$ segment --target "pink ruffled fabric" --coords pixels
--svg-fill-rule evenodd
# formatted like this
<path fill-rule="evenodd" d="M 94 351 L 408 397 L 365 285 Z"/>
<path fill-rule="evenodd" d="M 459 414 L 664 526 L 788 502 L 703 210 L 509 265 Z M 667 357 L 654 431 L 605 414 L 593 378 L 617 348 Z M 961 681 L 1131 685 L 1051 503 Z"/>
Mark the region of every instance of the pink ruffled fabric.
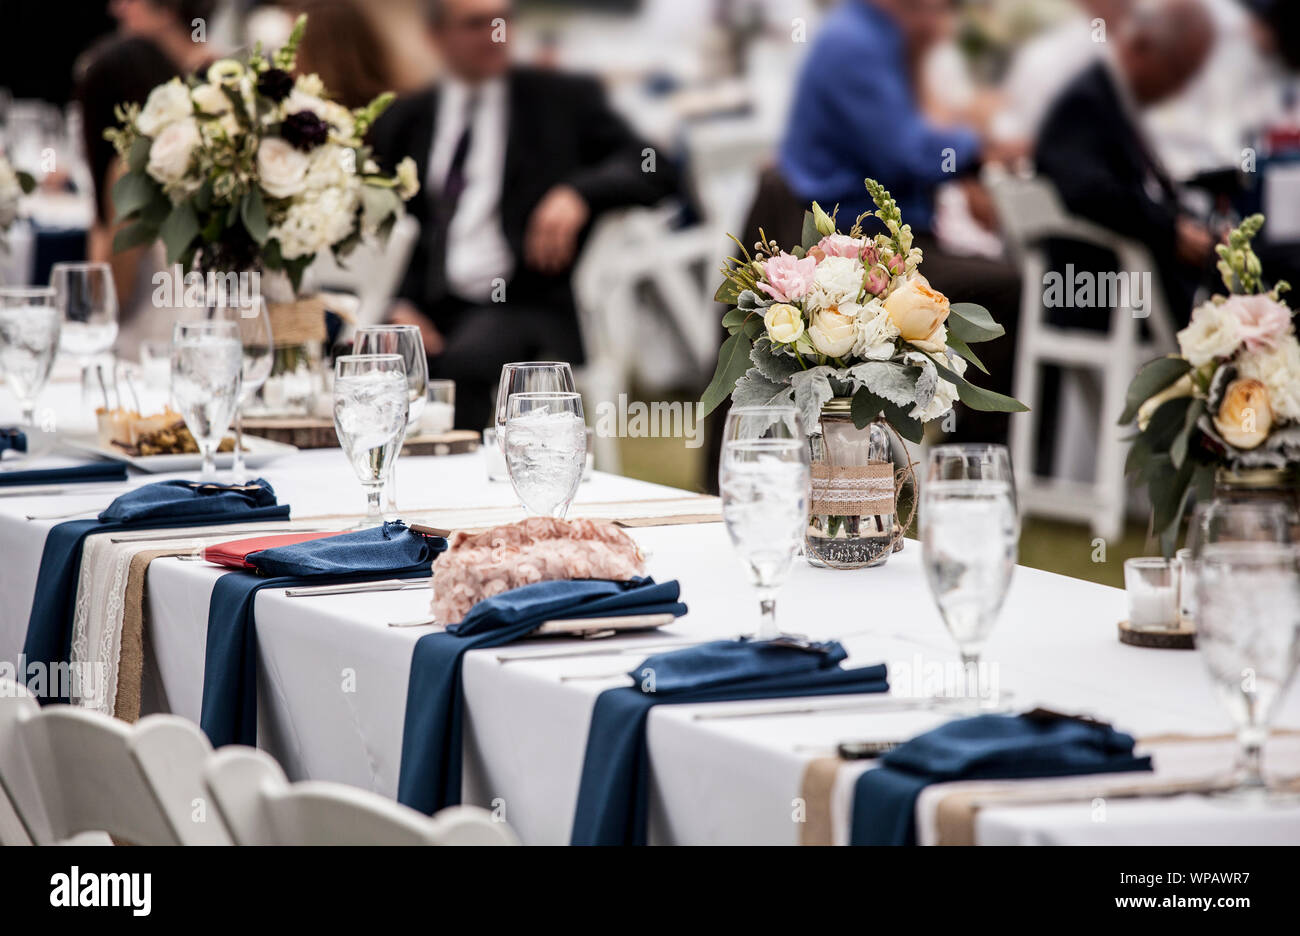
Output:
<path fill-rule="evenodd" d="M 584 579 L 606 579 L 622 581 L 644 574 L 644 556 L 633 540 L 612 522 L 586 519 L 565 520 L 537 517 L 475 533 L 454 532 L 447 551 L 434 564 L 432 614 L 441 625 L 458 623 L 477 602 L 514 588 L 545 581 Z"/>

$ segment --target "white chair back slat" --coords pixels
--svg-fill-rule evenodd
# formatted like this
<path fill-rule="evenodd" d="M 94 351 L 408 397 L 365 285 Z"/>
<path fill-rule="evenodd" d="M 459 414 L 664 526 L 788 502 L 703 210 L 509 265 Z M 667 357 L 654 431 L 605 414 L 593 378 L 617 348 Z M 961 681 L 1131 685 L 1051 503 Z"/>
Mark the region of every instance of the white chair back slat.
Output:
<path fill-rule="evenodd" d="M 324 845 L 429 845 L 518 844 L 508 825 L 494 820 L 489 812 L 473 807 L 455 807 L 430 818 L 377 794 L 341 784 L 310 780 L 290 785 L 276 762 L 262 751 L 232 745 L 214 753 L 204 774 L 209 791 L 235 841 L 241 844 Z"/>
<path fill-rule="evenodd" d="M 412 216 L 403 215 L 394 226 L 385 245 L 374 239 L 365 239 L 340 263 L 327 251 L 318 257 L 305 273 L 305 281 L 312 290 L 350 293 L 357 296 L 356 327 L 379 324 L 386 315 L 390 304 L 401 285 L 401 281 L 419 236 L 420 225 Z"/>
<path fill-rule="evenodd" d="M 34 842 L 41 844 L 65 841 L 87 832 L 105 832 L 120 840 L 139 845 L 194 844 L 222 844 L 230 842 L 223 825 L 207 812 L 199 775 L 211 748 L 197 726 L 174 716 L 149 716 L 133 726 L 87 709 L 61 705 L 40 709 L 30 697 L 13 697 L 0 686 L 0 736 L 6 736 L 0 763 L 5 789 Z"/>

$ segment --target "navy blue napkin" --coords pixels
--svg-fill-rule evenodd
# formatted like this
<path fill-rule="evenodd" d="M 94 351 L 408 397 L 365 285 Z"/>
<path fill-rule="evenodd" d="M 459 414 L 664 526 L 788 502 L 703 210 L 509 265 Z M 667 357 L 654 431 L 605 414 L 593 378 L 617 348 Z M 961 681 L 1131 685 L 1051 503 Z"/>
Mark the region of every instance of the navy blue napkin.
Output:
<path fill-rule="evenodd" d="M 127 467 L 124 463 L 105 461 L 97 461 L 79 465 L 38 469 L 25 469 L 0 472 L 0 486 L 35 485 L 61 483 L 125 481 L 127 477 Z M 0 445 L 0 452 L 4 447 Z"/>
<path fill-rule="evenodd" d="M 429 814 L 461 801 L 463 695 L 461 679 L 461 660 L 468 650 L 503 645 L 523 636 L 550 620 L 669 613 L 679 616 L 686 613 L 677 581 L 657 583 L 648 577 L 624 582 L 589 580 L 543 582 L 507 591 L 476 604 L 459 624 L 450 625 L 445 632 L 426 635 L 417 642 L 411 662 L 403 737 L 398 796 L 400 802 Z"/>
<path fill-rule="evenodd" d="M 8 450 L 12 450 L 19 453 L 27 453 L 27 438 L 22 429 L 15 427 L 0 427 L 0 454 Z"/>
<path fill-rule="evenodd" d="M 987 714 L 949 722 L 911 740 L 881 757 L 881 766 L 864 772 L 856 783 L 850 842 L 854 845 L 915 845 L 915 803 L 923 788 L 933 783 L 972 779 L 1012 779 L 1151 770 L 1150 757 L 1133 757 L 1134 739 L 1105 724 L 1061 716 L 1038 717 Z"/>
<path fill-rule="evenodd" d="M 589 730 L 571 843 L 577 845 L 642 845 L 646 840 L 649 764 L 644 738 L 649 711 L 654 705 L 881 692 L 888 691 L 887 672 L 883 664 L 847 670 L 839 665 L 848 655 L 838 642 L 797 644 L 785 639 L 761 642 L 744 639 L 715 642 L 652 656 L 628 673 L 637 685 L 606 690 L 597 698 Z"/>
<path fill-rule="evenodd" d="M 86 536 L 107 532 L 224 524 L 288 518 L 290 506 L 277 504 L 274 491 L 267 481 L 259 479 L 243 485 L 227 486 L 180 481 L 168 481 L 145 485 L 119 496 L 96 519 L 67 521 L 51 528 L 45 540 L 23 652 L 27 663 L 43 663 L 49 676 L 57 673 L 56 665 L 69 663 L 71 635 L 83 544 Z M 49 679 L 48 693 L 38 693 L 44 702 L 67 702 L 66 680 Z"/>
<path fill-rule="evenodd" d="M 256 745 L 256 636 L 253 613 L 256 593 L 265 587 L 278 588 L 321 583 L 322 579 L 342 583 L 429 576 L 434 558 L 446 548 L 445 538 L 420 536 L 399 523 L 259 551 L 246 557 L 257 571 L 237 571 L 224 574 L 214 586 L 209 605 L 200 725 L 214 746 L 235 743 Z"/>

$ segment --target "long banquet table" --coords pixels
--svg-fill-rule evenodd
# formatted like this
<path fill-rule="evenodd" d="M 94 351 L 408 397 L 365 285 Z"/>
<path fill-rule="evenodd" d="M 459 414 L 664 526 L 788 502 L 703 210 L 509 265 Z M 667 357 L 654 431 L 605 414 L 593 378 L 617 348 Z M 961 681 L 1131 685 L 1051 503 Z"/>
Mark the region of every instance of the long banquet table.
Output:
<path fill-rule="evenodd" d="M 259 744 L 280 760 L 291 778 L 340 781 L 395 796 L 409 664 L 414 644 L 430 627 L 389 627 L 427 615 L 428 590 L 291 598 L 281 589 L 260 591 L 255 608 L 259 663 Z M 798 843 L 805 770 L 844 739 L 903 739 L 937 723 L 932 711 L 753 714 L 790 706 L 777 701 L 656 706 L 649 715 L 648 738 L 652 780 L 650 841 L 660 843 Z M 1217 736 L 1232 730 L 1196 653 L 1134 649 L 1116 641 L 1116 623 L 1124 612 L 1124 594 L 1116 589 L 1020 567 L 986 654 L 1001 689 L 1012 691 L 1017 709 L 1039 706 L 1102 717 L 1141 739 L 1156 735 Z M 471 652 L 465 657 L 465 801 L 499 809 L 526 843 L 567 843 L 594 698 L 642 659 L 642 651 L 556 659 L 556 651 L 595 646 L 550 638 Z M 957 654 L 933 607 L 921 568 L 919 544 L 910 542 L 882 568 L 849 573 L 818 569 L 798 561 L 777 605 L 785 629 L 845 643 L 852 664 L 885 661 L 896 696 L 932 691 L 935 668 L 955 665 Z M 975 840 L 982 843 L 1300 842 L 1300 808 L 1247 812 L 1195 795 L 1111 801 L 1099 820 L 1096 800 L 983 806 L 975 819 Z M 199 720 L 208 600 L 221 570 L 203 562 L 156 559 L 148 574 L 145 711 L 167 710 Z M 685 639 L 740 634 L 754 625 L 757 603 L 720 522 L 629 529 L 649 556 L 649 572 L 660 580 L 678 578 L 691 612 L 666 630 Z M 44 537 L 57 520 L 26 520 L 25 515 L 99 509 L 114 493 L 99 490 L 48 496 L 0 496 L 0 660 L 16 662 L 21 650 Z M 481 454 L 401 459 L 398 488 L 410 520 L 435 509 L 506 508 L 515 502 L 509 484 L 487 482 Z M 265 476 L 299 519 L 360 509 L 361 492 L 337 449 L 288 455 L 251 474 Z M 584 504 L 681 498 L 684 492 L 597 472 L 581 489 L 572 515 L 582 515 Z M 1156 770 L 1201 773 L 1230 762 L 1232 743 L 1212 740 L 1160 750 Z M 852 781 L 866 761 L 838 772 L 830 798 L 833 842 L 847 841 Z M 1269 742 L 1268 764 L 1300 774 L 1300 745 L 1287 735 Z M 1300 693 L 1292 692 L 1277 722 L 1300 728 Z M 925 794 L 917 806 L 921 840 L 935 840 Z M 605 649 L 661 643 L 662 637 L 606 640 Z M 160 479 L 135 473 L 120 489 Z"/>

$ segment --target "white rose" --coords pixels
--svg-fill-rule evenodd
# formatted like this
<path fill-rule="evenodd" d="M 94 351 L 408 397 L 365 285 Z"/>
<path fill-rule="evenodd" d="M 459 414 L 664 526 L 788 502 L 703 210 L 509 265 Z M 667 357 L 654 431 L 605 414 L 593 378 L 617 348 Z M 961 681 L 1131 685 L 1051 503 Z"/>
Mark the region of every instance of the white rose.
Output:
<path fill-rule="evenodd" d="M 1182 354 L 1195 368 L 1218 358 L 1230 357 L 1242 343 L 1239 319 L 1226 304 L 1209 302 L 1194 310 L 1189 325 L 1176 334 Z"/>
<path fill-rule="evenodd" d="M 877 297 L 863 305 L 857 316 L 857 333 L 852 353 L 857 358 L 865 360 L 886 360 L 893 356 L 899 332 L 886 313 L 882 302 Z"/>
<path fill-rule="evenodd" d="M 942 417 L 950 411 L 959 397 L 957 386 L 953 383 L 939 377 L 935 394 L 928 406 L 923 409 L 915 405 L 909 415 L 923 422 L 928 422 Z M 963 376 L 967 368 L 967 361 L 954 355 L 950 362 L 944 355 L 935 354 L 930 356 L 936 361 Z M 912 363 L 921 363 L 924 359 L 923 355 L 910 351 L 906 356 L 906 360 Z"/>
<path fill-rule="evenodd" d="M 804 324 L 801 312 L 792 305 L 782 303 L 770 306 L 764 313 L 764 322 L 768 336 L 774 344 L 793 344 L 804 334 Z"/>
<path fill-rule="evenodd" d="M 303 185 L 304 191 L 314 192 L 332 188 L 345 188 L 349 186 L 353 178 L 355 170 L 355 152 L 347 148 L 333 144 L 324 144 L 313 150 L 309 157 L 309 162 Z"/>
<path fill-rule="evenodd" d="M 856 305 L 846 304 L 843 312 L 837 309 L 827 308 L 818 309 L 813 315 L 807 331 L 809 337 L 818 352 L 829 357 L 839 358 L 849 353 L 853 348 L 857 338 Z"/>
<path fill-rule="evenodd" d="M 856 303 L 863 290 L 864 267 L 858 260 L 844 257 L 828 257 L 817 264 L 809 300 L 818 309 L 829 309 L 847 303 Z"/>
<path fill-rule="evenodd" d="M 262 140 L 257 151 L 257 169 L 262 189 L 273 198 L 290 198 L 304 189 L 310 161 L 308 156 L 280 138 L 270 137 Z"/>
<path fill-rule="evenodd" d="M 202 143 L 197 121 L 191 116 L 166 127 L 153 141 L 150 147 L 146 171 L 150 176 L 165 186 L 174 185 L 184 177 L 189 167 L 195 150 Z"/>
<path fill-rule="evenodd" d="M 1266 386 L 1273 414 L 1281 421 L 1300 421 L 1300 343 L 1293 334 L 1280 338 L 1275 348 L 1243 353 L 1236 361 L 1239 377 L 1258 380 Z"/>
<path fill-rule="evenodd" d="M 193 114 L 193 105 L 188 88 L 176 77 L 170 81 L 156 87 L 150 92 L 145 105 L 137 119 L 137 127 L 142 134 L 154 138 L 167 126 L 189 117 Z"/>
<path fill-rule="evenodd" d="M 192 90 L 192 98 L 195 105 L 202 113 L 210 115 L 220 115 L 230 110 L 230 101 L 224 92 L 219 88 L 211 84 L 201 84 Z"/>

